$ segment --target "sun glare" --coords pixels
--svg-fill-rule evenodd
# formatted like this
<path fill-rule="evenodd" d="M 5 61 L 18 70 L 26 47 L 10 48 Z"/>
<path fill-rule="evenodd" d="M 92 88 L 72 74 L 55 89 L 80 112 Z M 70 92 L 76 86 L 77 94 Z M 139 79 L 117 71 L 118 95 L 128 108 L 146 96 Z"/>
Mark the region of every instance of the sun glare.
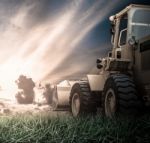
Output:
<path fill-rule="evenodd" d="M 24 63 L 22 61 L 11 59 L 13 60 L 8 61 L 2 65 L 1 64 L 0 70 L 1 74 L 0 75 L 0 82 L 1 92 L 2 92 L 0 96 L 0 98 L 10 99 L 14 99 L 15 94 L 17 91 L 17 85 L 15 84 L 15 80 L 17 80 L 20 74 L 24 74 L 26 75 L 28 74 L 27 71 L 23 71 L 23 69 Z"/>
<path fill-rule="evenodd" d="M 1 51 L 0 56 L 0 90 L 0 98 L 8 98 L 13 99 L 15 94 L 17 91 L 17 86 L 14 81 L 18 79 L 19 75 L 24 75 L 32 78 L 34 82 L 45 80 L 52 82 L 55 80 L 53 75 L 57 76 L 57 79 L 67 76 L 71 76 L 77 72 L 78 73 L 80 68 L 82 65 L 77 64 L 66 68 L 61 65 L 73 52 L 78 46 L 85 37 L 96 25 L 102 21 L 104 17 L 108 14 L 108 8 L 113 8 L 114 3 L 110 2 L 104 8 L 100 9 L 94 17 L 95 10 L 100 3 L 101 2 L 97 2 L 81 15 L 78 13 L 82 5 L 83 0 L 79 0 L 77 5 L 72 4 L 71 6 L 69 3 L 70 9 L 67 4 L 61 13 L 55 14 L 55 18 L 53 20 L 50 18 L 46 21 L 40 24 L 36 24 L 32 27 L 28 27 L 28 19 L 26 19 L 32 7 L 26 7 L 22 8 L 15 14 L 11 17 L 8 24 L 1 33 L 0 38 Z M 60 67 L 65 68 L 65 70 L 58 68 Z M 65 72 L 67 68 L 69 72 Z M 50 79 L 48 79 L 50 74 Z"/>

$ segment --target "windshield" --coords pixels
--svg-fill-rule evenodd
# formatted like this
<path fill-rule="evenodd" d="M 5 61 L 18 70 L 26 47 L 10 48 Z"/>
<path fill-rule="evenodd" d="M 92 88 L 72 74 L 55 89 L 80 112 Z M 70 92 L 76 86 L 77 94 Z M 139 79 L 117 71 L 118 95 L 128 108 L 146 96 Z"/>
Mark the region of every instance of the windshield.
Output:
<path fill-rule="evenodd" d="M 132 21 L 131 26 L 132 24 L 132 36 L 135 36 L 135 39 L 138 40 L 149 35 L 150 35 L 150 10 L 137 9 L 133 14 Z"/>

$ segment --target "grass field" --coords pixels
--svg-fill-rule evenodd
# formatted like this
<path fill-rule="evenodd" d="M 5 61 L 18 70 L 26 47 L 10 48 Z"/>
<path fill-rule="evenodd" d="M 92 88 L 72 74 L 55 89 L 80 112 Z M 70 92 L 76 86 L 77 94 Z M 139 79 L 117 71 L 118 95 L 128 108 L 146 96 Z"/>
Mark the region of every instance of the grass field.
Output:
<path fill-rule="evenodd" d="M 54 117 L 38 114 L 40 115 L 27 115 L 5 116 L 0 116 L 0 143 L 110 143 L 108 142 L 115 143 L 136 143 L 134 142 L 141 143 L 150 143 L 150 116 L 146 115 L 141 117 L 137 119 L 130 119 L 122 117 L 113 119 L 110 119 L 98 116 L 94 117 L 84 117 L 76 119 L 68 115 L 65 115 Z"/>

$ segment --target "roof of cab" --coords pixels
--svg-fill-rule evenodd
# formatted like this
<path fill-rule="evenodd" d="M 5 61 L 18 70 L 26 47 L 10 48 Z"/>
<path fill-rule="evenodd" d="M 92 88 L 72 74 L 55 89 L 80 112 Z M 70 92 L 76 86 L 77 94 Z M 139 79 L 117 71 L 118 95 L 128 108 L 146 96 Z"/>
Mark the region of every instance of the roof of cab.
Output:
<path fill-rule="evenodd" d="M 146 8 L 150 9 L 150 5 L 141 5 L 135 4 L 131 4 L 125 8 L 115 15 L 116 18 L 120 17 L 124 14 L 128 12 L 126 11 L 129 11 L 131 8 L 136 7 L 142 8 Z"/>

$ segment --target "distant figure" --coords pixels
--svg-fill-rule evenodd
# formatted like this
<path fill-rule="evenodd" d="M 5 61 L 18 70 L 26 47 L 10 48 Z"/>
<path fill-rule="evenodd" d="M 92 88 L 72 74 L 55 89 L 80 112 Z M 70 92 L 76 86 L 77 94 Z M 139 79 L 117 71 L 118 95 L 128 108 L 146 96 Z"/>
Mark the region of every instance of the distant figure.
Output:
<path fill-rule="evenodd" d="M 44 90 L 43 95 L 46 100 L 48 104 L 52 104 L 52 98 L 53 94 L 52 96 L 53 92 L 53 89 L 51 88 L 51 84 L 46 84 Z"/>
<path fill-rule="evenodd" d="M 32 79 L 33 78 L 27 78 L 26 76 L 22 75 L 20 75 L 18 79 L 18 80 L 15 81 L 18 86 L 18 89 L 20 89 L 16 95 L 16 100 L 17 98 L 18 103 L 23 104 L 28 104 L 33 103 L 34 97 L 34 90 L 33 90 L 35 86 L 35 84 Z"/>

